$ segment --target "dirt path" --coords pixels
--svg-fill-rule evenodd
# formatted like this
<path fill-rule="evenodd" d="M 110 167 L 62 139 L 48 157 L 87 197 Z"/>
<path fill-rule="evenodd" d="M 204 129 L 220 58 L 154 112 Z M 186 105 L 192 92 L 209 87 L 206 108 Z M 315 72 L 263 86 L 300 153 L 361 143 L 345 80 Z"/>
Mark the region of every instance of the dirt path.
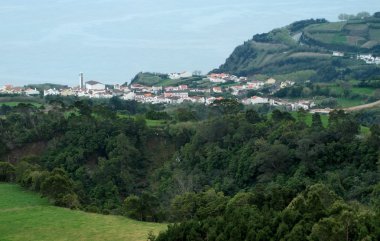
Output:
<path fill-rule="evenodd" d="M 356 106 L 352 107 L 344 108 L 341 110 L 348 111 L 357 111 L 361 110 L 375 107 L 379 106 L 380 108 L 380 101 L 377 101 L 372 103 Z"/>

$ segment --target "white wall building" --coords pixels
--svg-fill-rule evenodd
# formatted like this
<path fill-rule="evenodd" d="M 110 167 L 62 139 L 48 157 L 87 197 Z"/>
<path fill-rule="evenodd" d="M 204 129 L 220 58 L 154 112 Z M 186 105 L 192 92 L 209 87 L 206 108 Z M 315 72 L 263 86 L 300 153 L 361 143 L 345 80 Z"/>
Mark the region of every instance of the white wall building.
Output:
<path fill-rule="evenodd" d="M 296 82 L 292 81 L 287 80 L 282 82 L 281 81 L 280 88 L 290 87 L 294 85 L 295 83 Z"/>
<path fill-rule="evenodd" d="M 152 86 L 152 92 L 157 93 L 163 91 L 163 87 L 161 86 Z"/>
<path fill-rule="evenodd" d="M 44 96 L 53 95 L 60 95 L 60 91 L 55 89 L 47 89 L 49 90 L 44 90 Z"/>
<path fill-rule="evenodd" d="M 333 51 L 333 52 L 332 56 L 337 57 L 344 57 L 344 53 L 342 52 L 337 51 Z"/>
<path fill-rule="evenodd" d="M 266 84 L 271 85 L 275 84 L 276 82 L 277 81 L 273 78 L 269 78 L 266 82 Z"/>
<path fill-rule="evenodd" d="M 168 74 L 169 78 L 172 79 L 176 79 L 187 78 L 192 77 L 192 73 L 191 73 L 187 71 L 183 71 L 185 72 L 177 73 L 172 73 Z"/>
<path fill-rule="evenodd" d="M 86 83 L 86 90 L 105 90 L 105 85 L 99 82 L 95 81 L 89 81 L 87 82 Z"/>
<path fill-rule="evenodd" d="M 125 94 L 124 95 L 122 98 L 122 99 L 127 100 L 135 100 L 136 94 L 134 92 L 130 92 Z"/>
<path fill-rule="evenodd" d="M 188 98 L 188 92 L 165 92 L 164 95 L 165 98 L 177 97 L 180 98 Z"/>
<path fill-rule="evenodd" d="M 26 95 L 31 96 L 35 96 L 41 94 L 39 93 L 41 92 L 36 89 L 26 89 L 25 92 Z"/>

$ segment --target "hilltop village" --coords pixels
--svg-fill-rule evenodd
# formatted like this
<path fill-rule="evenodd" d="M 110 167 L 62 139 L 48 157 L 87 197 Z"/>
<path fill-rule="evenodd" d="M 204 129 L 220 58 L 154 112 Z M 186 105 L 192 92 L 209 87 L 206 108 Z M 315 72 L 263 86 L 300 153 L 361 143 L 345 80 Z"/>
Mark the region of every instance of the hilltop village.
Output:
<path fill-rule="evenodd" d="M 199 103 L 207 105 L 211 104 L 216 100 L 226 99 L 226 95 L 238 100 L 244 105 L 267 104 L 274 106 L 284 106 L 291 110 L 297 110 L 301 108 L 307 110 L 315 106 L 314 102 L 306 100 L 291 102 L 275 98 L 271 98 L 254 95 L 247 98 L 247 93 L 250 91 L 260 92 L 264 88 L 268 89 L 273 93 L 283 88 L 292 86 L 296 83 L 290 80 L 282 81 L 278 81 L 274 78 L 270 78 L 265 81 L 254 80 L 250 80 L 246 77 L 240 77 L 224 73 L 213 73 L 206 76 L 201 76 L 204 83 L 208 83 L 206 87 L 190 87 L 186 84 L 171 85 L 167 86 L 157 85 L 144 85 L 137 83 L 119 85 L 121 84 L 109 85 L 93 80 L 84 81 L 84 76 L 80 73 L 79 85 L 75 87 L 49 88 L 41 91 L 36 88 L 24 87 L 15 87 L 11 85 L 6 85 L 0 88 L 0 93 L 5 94 L 10 94 L 32 96 L 74 96 L 88 98 L 111 98 L 116 96 L 124 100 L 132 100 L 143 103 L 161 104 L 178 104 L 186 102 Z M 192 73 L 186 71 L 179 73 L 171 73 L 166 75 L 169 79 L 174 80 L 173 83 L 193 77 Z"/>

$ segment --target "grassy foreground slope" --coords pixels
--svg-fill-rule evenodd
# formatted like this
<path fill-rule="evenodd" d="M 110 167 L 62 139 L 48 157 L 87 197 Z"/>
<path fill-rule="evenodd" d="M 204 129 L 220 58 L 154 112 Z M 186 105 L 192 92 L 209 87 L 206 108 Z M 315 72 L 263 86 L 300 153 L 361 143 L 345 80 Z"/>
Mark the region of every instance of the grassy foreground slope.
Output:
<path fill-rule="evenodd" d="M 166 225 L 153 223 L 147 223 L 135 221 L 119 216 L 109 216 L 89 213 L 56 207 L 49 204 L 47 200 L 41 198 L 36 194 L 25 191 L 17 185 L 7 184 L 0 183 L 0 241 L 21 240 L 37 240 L 41 241 L 46 240 L 89 240 L 93 241 L 100 240 L 123 240 L 138 241 L 147 240 L 147 234 L 151 231 L 156 234 L 160 231 L 166 229 Z"/>

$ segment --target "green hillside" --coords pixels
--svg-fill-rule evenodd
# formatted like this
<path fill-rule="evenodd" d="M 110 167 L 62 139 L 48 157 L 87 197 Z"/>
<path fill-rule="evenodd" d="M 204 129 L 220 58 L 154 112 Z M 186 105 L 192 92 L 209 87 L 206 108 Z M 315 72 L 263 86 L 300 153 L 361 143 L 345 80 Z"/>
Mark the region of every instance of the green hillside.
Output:
<path fill-rule="evenodd" d="M 377 65 L 368 65 L 363 61 L 355 60 L 358 53 L 367 53 L 376 56 L 380 56 L 380 18 L 371 16 L 366 18 L 355 20 L 350 20 L 338 22 L 329 22 L 324 19 L 314 19 L 298 21 L 282 28 L 275 29 L 268 33 L 258 34 L 251 39 L 236 48 L 223 65 L 211 72 L 224 72 L 244 76 L 253 76 L 259 74 L 281 77 L 293 73 L 293 79 L 298 80 L 305 76 L 298 76 L 294 73 L 310 73 L 309 79 L 317 81 L 329 81 L 340 78 L 343 79 L 357 79 L 364 80 L 380 78 L 380 67 Z M 340 51 L 344 53 L 344 57 L 333 57 L 333 51 Z"/>
<path fill-rule="evenodd" d="M 57 84 L 49 83 L 46 83 L 42 84 L 31 84 L 24 86 L 28 88 L 33 88 L 33 89 L 35 88 L 41 91 L 45 90 L 46 89 L 59 89 L 68 88 L 68 86 L 66 85 Z"/>
<path fill-rule="evenodd" d="M 170 79 L 167 74 L 155 73 L 146 72 L 143 72 L 139 73 L 132 79 L 131 84 L 139 84 L 149 86 L 175 86 L 183 84 L 196 87 L 195 86 L 201 87 L 206 84 L 205 83 L 204 76 L 195 76 L 187 78 L 175 79 Z M 124 85 L 128 85 L 128 83 L 124 83 Z"/>
<path fill-rule="evenodd" d="M 147 240 L 147 236 L 150 231 L 157 233 L 167 227 L 163 224 L 138 222 L 121 216 L 108 216 L 77 211 L 51 206 L 46 199 L 41 198 L 36 194 L 25 191 L 16 185 L 8 184 L 0 184 L 0 240 L 8 241 L 19 240 L 27 240 L 31 241 L 36 240 L 40 241 L 47 240 L 87 240 L 91 241 L 100 240 Z"/>
<path fill-rule="evenodd" d="M 131 84 L 140 84 L 149 86 L 153 86 L 158 84 L 161 82 L 170 80 L 168 76 L 169 75 L 164 74 L 152 73 L 144 72 L 140 72 L 132 79 Z M 126 85 L 128 85 L 128 83 L 123 84 Z"/>

